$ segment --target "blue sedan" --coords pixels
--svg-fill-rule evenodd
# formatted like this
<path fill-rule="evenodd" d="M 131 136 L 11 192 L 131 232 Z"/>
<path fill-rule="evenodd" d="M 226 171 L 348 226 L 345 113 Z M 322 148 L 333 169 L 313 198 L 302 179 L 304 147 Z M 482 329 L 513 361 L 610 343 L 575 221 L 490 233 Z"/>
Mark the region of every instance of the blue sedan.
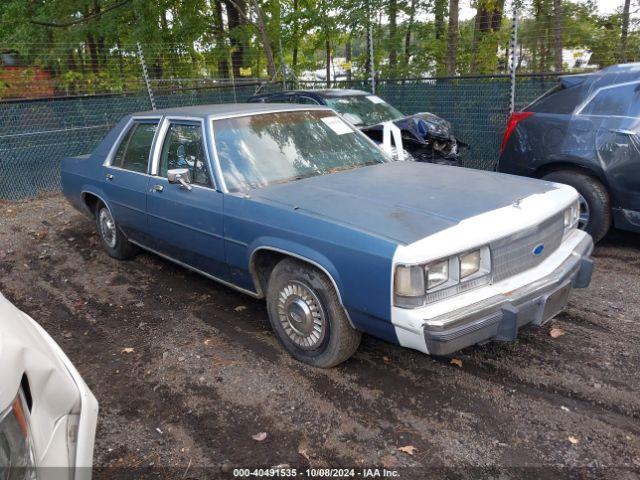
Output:
<path fill-rule="evenodd" d="M 320 367 L 333 367 L 351 356 L 358 347 L 362 332 L 430 354 L 444 354 L 487 340 L 514 340 L 521 326 L 542 324 L 563 309 L 573 288 L 586 287 L 590 282 L 592 239 L 578 228 L 578 195 L 572 187 L 533 179 L 425 163 L 392 161 L 366 136 L 327 107 L 280 104 L 229 104 L 152 111 L 126 116 L 90 155 L 64 159 L 62 166 L 63 193 L 74 206 L 94 218 L 104 250 L 115 259 L 128 259 L 142 248 L 255 297 L 265 298 L 271 325 L 284 347 L 298 360 Z"/>

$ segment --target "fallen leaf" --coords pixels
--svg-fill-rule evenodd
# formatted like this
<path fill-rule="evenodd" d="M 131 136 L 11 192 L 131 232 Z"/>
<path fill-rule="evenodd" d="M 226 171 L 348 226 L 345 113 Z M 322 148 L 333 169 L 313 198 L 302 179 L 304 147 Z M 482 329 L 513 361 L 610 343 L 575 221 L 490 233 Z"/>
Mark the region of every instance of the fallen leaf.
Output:
<path fill-rule="evenodd" d="M 259 432 L 259 433 L 252 435 L 252 439 L 253 439 L 256 441 L 260 442 L 264 441 L 267 437 L 267 433 L 265 432 Z"/>
<path fill-rule="evenodd" d="M 121 349 L 121 353 L 132 353 L 134 352 L 134 348 L 132 347 L 126 347 Z"/>
<path fill-rule="evenodd" d="M 233 309 L 237 312 L 240 312 L 246 310 L 247 308 L 247 307 L 243 305 L 238 305 L 240 306 L 237 306 Z"/>
<path fill-rule="evenodd" d="M 561 336 L 565 335 L 565 333 L 562 329 L 558 327 L 554 327 L 549 331 L 549 335 L 553 338 L 557 338 Z"/>
<path fill-rule="evenodd" d="M 412 446 L 413 445 L 409 445 L 407 446 L 399 447 L 398 450 L 409 455 L 414 455 L 415 451 L 417 450 L 416 447 Z"/>
<path fill-rule="evenodd" d="M 464 367 L 463 366 L 463 361 L 457 358 L 453 358 L 452 360 L 451 358 L 450 364 L 458 366 L 460 368 Z"/>
<path fill-rule="evenodd" d="M 47 230 L 40 230 L 36 232 L 35 232 L 34 236 L 36 240 L 42 240 L 47 236 L 48 232 Z"/>
<path fill-rule="evenodd" d="M 575 445 L 579 443 L 579 439 L 573 436 L 569 436 L 568 439 L 571 444 Z"/>
<path fill-rule="evenodd" d="M 308 461 L 310 461 L 310 458 L 308 452 L 309 448 L 308 444 L 306 440 L 302 440 L 299 445 L 298 448 L 298 453 L 302 456 Z"/>

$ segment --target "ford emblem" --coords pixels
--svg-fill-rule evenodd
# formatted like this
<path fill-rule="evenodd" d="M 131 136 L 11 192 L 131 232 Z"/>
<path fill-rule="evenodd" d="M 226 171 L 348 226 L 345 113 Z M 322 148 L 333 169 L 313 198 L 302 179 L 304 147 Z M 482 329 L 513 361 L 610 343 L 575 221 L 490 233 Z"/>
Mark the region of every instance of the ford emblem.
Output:
<path fill-rule="evenodd" d="M 544 248 L 544 244 L 539 244 L 532 250 L 533 255 L 538 256 L 540 256 L 542 253 L 545 247 Z"/>

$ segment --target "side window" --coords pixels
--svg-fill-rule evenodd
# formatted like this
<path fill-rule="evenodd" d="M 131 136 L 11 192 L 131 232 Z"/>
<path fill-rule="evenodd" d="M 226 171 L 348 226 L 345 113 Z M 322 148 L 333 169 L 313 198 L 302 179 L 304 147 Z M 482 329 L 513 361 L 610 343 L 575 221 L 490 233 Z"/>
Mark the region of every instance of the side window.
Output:
<path fill-rule="evenodd" d="M 113 166 L 132 171 L 142 173 L 147 173 L 151 147 L 158 126 L 158 122 L 150 123 L 144 123 L 140 122 L 134 124 L 127 133 L 118 148 L 112 162 Z"/>
<path fill-rule="evenodd" d="M 587 115 L 595 115 L 634 116 L 637 112 L 640 101 L 640 83 L 634 83 L 632 84 L 603 89 L 584 107 L 581 113 Z"/>
<path fill-rule="evenodd" d="M 300 104 L 315 105 L 319 105 L 319 102 L 312 98 L 304 96 L 300 96 L 298 98 L 298 102 L 296 102 Z"/>
<path fill-rule="evenodd" d="M 282 95 L 280 95 L 276 96 L 267 98 L 266 102 L 269 103 L 285 103 L 289 102 L 289 101 L 286 96 Z"/>
<path fill-rule="evenodd" d="M 159 175 L 166 178 L 168 170 L 180 168 L 187 168 L 191 171 L 193 184 L 210 187 L 211 183 L 206 161 L 202 128 L 200 124 L 172 123 L 167 132 L 164 142 L 160 159 L 160 168 Z"/>

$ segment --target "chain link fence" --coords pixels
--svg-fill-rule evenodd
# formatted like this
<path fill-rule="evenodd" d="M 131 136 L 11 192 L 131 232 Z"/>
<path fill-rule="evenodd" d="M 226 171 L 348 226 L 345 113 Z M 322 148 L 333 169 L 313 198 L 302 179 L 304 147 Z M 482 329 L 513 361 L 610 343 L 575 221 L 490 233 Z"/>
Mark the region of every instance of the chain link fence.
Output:
<path fill-rule="evenodd" d="M 280 41 L 272 42 L 270 55 L 266 56 L 258 38 L 243 27 L 238 34 L 221 43 L 93 45 L 86 42 L 46 44 L 0 44 L 0 198 L 13 200 L 32 197 L 43 191 L 59 191 L 59 167 L 61 158 L 90 152 L 115 123 L 125 114 L 159 108 L 246 101 L 253 94 L 280 91 L 284 89 L 353 88 L 376 93 L 404 113 L 431 112 L 452 122 L 456 136 L 469 147 L 461 149 L 462 166 L 492 170 L 496 164 L 503 132 L 511 109 L 521 109 L 557 83 L 558 74 L 589 71 L 621 61 L 640 61 L 640 34 L 635 3 L 623 0 L 606 18 L 609 23 L 594 32 L 584 31 L 583 19 L 589 16 L 588 6 L 567 1 L 533 0 L 519 3 L 515 11 L 511 2 L 478 2 L 475 17 L 459 21 L 457 50 L 450 59 L 450 39 L 427 21 L 420 25 L 414 11 L 399 15 L 392 30 L 381 11 L 359 27 L 349 27 L 333 37 L 283 48 Z M 563 4 L 564 11 L 555 11 L 556 4 Z"/>

